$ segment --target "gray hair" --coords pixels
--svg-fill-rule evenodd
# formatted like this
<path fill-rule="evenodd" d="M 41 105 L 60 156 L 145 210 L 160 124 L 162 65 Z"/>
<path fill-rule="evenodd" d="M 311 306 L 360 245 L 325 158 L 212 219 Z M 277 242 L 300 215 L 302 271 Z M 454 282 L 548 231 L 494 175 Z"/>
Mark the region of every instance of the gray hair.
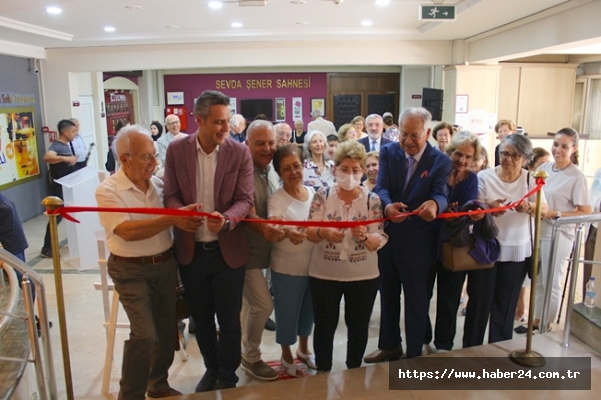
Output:
<path fill-rule="evenodd" d="M 481 157 L 482 149 L 481 151 L 482 146 L 480 141 L 477 135 L 469 132 L 470 131 L 462 131 L 458 133 L 453 135 L 451 141 L 447 146 L 445 150 L 447 155 L 450 156 L 457 150 L 457 148 L 469 145 L 473 146 L 475 151 L 474 152 L 473 161 L 479 161 Z"/>
<path fill-rule="evenodd" d="M 432 116 L 430 112 L 426 109 L 422 107 L 411 107 L 404 110 L 401 114 L 399 118 L 399 127 L 404 119 L 418 119 L 422 120 L 425 129 L 432 120 Z"/>
<path fill-rule="evenodd" d="M 303 145 L 303 155 L 304 159 L 311 159 L 312 155 L 310 149 L 310 143 L 314 135 L 318 134 L 322 136 L 324 142 L 324 146 L 323 161 L 329 160 L 329 155 L 325 147 L 327 144 L 327 139 L 324 133 L 320 131 L 314 130 L 307 133 Z"/>
<path fill-rule="evenodd" d="M 250 142 L 254 131 L 263 128 L 263 129 L 267 129 L 274 134 L 274 140 L 275 138 L 275 132 L 273 124 L 269 121 L 263 120 L 255 120 L 248 126 L 246 140 Z"/>
<path fill-rule="evenodd" d="M 322 111 L 318 109 L 314 109 L 311 113 L 311 115 L 314 119 L 315 118 L 323 116 Z"/>
<path fill-rule="evenodd" d="M 245 119 L 243 115 L 239 114 L 235 114 L 230 118 L 229 122 L 230 126 L 237 127 L 243 122 L 245 122 Z"/>
<path fill-rule="evenodd" d="M 376 113 L 375 113 L 368 115 L 365 119 L 365 125 L 369 125 L 368 124 L 371 119 L 375 119 L 377 118 L 381 120 L 383 123 L 383 117 Z"/>
<path fill-rule="evenodd" d="M 194 109 L 194 114 L 199 115 L 203 118 L 207 118 L 209 115 L 211 106 L 216 105 L 223 105 L 228 106 L 230 105 L 230 101 L 229 97 L 222 93 L 218 91 L 205 90 L 207 91 L 202 92 L 196 101 Z"/>
<path fill-rule="evenodd" d="M 123 154 L 129 153 L 131 148 L 131 135 L 135 133 L 143 134 L 148 136 L 152 141 L 152 136 L 150 132 L 143 127 L 139 125 L 130 125 L 124 127 L 120 129 L 115 139 L 114 144 L 116 151 L 117 155 L 117 159 Z"/>
<path fill-rule="evenodd" d="M 500 145 L 500 149 L 504 147 L 505 145 L 509 145 L 515 149 L 518 154 L 525 158 L 526 162 L 528 162 L 532 159 L 533 155 L 533 150 L 531 141 L 527 137 L 523 135 L 515 134 L 511 134 L 502 139 Z"/>
<path fill-rule="evenodd" d="M 303 124 L 304 124 L 303 120 L 301 119 L 295 119 L 294 122 L 294 124 L 299 123 L 299 122 Z"/>
<path fill-rule="evenodd" d="M 279 134 L 281 132 L 282 128 L 287 127 L 292 131 L 292 129 L 287 123 L 281 122 L 283 123 L 279 123 L 275 125 L 274 124 L 274 129 L 276 133 L 277 134 Z"/>

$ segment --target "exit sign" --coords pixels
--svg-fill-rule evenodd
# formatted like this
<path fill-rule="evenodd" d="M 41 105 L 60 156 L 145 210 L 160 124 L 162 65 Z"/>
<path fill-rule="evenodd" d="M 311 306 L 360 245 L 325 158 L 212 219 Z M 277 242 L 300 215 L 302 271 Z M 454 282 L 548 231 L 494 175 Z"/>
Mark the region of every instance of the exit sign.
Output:
<path fill-rule="evenodd" d="M 426 5 L 421 5 L 420 12 L 420 20 L 424 20 L 449 21 L 455 21 L 455 6 Z"/>

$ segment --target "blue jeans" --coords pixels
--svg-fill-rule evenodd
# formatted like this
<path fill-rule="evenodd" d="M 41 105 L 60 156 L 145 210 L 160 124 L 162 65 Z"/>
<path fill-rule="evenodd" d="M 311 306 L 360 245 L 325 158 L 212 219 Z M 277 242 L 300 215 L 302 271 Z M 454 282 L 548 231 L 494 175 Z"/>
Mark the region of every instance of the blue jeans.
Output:
<path fill-rule="evenodd" d="M 274 304 L 276 323 L 276 342 L 281 345 L 291 345 L 295 344 L 297 340 L 297 336 L 304 337 L 308 337 L 311 333 L 313 326 L 313 309 L 308 276 L 296 276 L 278 273 L 272 270 L 272 284 L 274 299 Z"/>

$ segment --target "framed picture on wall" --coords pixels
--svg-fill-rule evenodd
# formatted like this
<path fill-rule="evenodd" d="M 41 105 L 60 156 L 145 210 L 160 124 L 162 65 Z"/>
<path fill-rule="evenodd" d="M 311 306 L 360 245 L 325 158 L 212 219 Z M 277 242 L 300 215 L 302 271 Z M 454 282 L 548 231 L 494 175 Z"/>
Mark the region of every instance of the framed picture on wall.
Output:
<path fill-rule="evenodd" d="M 167 92 L 167 105 L 183 105 L 184 103 L 184 92 Z"/>
<path fill-rule="evenodd" d="M 325 115 L 325 99 L 323 98 L 312 98 L 311 101 L 311 113 L 315 110 L 320 110 L 322 115 Z"/>
<path fill-rule="evenodd" d="M 284 121 L 286 120 L 285 99 L 286 98 L 276 98 L 276 121 L 279 122 Z"/>
<path fill-rule="evenodd" d="M 230 106 L 229 104 L 230 112 L 231 116 L 233 116 L 235 114 L 237 114 L 237 99 L 233 97 L 230 97 Z"/>

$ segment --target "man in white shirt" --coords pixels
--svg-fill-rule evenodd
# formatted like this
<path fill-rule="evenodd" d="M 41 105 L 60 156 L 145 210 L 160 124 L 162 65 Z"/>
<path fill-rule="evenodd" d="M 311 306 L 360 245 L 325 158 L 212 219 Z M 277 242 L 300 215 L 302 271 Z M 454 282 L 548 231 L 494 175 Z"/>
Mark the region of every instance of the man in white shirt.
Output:
<path fill-rule="evenodd" d="M 323 133 L 326 138 L 329 135 L 336 135 L 337 132 L 333 123 L 324 119 L 320 110 L 316 109 L 311 112 L 311 116 L 315 119 L 309 123 L 307 131 L 310 132 L 315 131 L 319 131 Z"/>
<path fill-rule="evenodd" d="M 171 114 L 166 117 L 165 121 L 165 125 L 167 132 L 158 139 L 156 143 L 157 143 L 159 159 L 161 166 L 165 166 L 165 160 L 167 149 L 170 143 L 174 140 L 181 139 L 188 136 L 184 133 L 180 132 L 181 127 L 181 123 L 178 116 Z"/>
<path fill-rule="evenodd" d="M 107 245 L 111 254 L 108 261 L 108 271 L 119 294 L 119 299 L 130 321 L 130 338 L 125 341 L 119 399 L 145 400 L 145 393 L 152 398 L 159 398 L 182 394 L 170 387 L 168 381 L 168 370 L 172 363 L 176 340 L 175 291 L 177 280 L 176 263 L 171 250 L 173 239 L 171 227 L 176 226 L 185 232 L 195 232 L 202 224 L 202 219 L 195 217 L 157 216 L 117 212 L 99 214 L 100 221 L 105 230 Z M 157 164 L 154 143 L 148 131 L 138 125 L 122 128 L 116 140 L 116 148 L 121 167 L 118 171 L 100 184 L 96 191 L 96 200 L 100 207 L 129 208 L 134 207 L 163 207 L 162 190 L 163 182 L 152 175 Z M 193 204 L 183 209 L 195 210 L 198 204 Z"/>
<path fill-rule="evenodd" d="M 76 164 L 77 170 L 86 166 L 87 148 L 86 144 L 83 138 L 80 134 L 80 126 L 79 121 L 75 118 L 69 119 L 75 124 L 77 132 L 75 136 L 71 142 L 71 146 L 75 155 L 77 156 L 77 162 Z"/>
<path fill-rule="evenodd" d="M 381 116 L 377 114 L 370 114 L 366 119 L 367 136 L 358 140 L 359 143 L 363 144 L 367 152 L 374 151 L 379 152 L 382 146 L 393 141 L 382 137 L 383 129 L 383 120 Z"/>

